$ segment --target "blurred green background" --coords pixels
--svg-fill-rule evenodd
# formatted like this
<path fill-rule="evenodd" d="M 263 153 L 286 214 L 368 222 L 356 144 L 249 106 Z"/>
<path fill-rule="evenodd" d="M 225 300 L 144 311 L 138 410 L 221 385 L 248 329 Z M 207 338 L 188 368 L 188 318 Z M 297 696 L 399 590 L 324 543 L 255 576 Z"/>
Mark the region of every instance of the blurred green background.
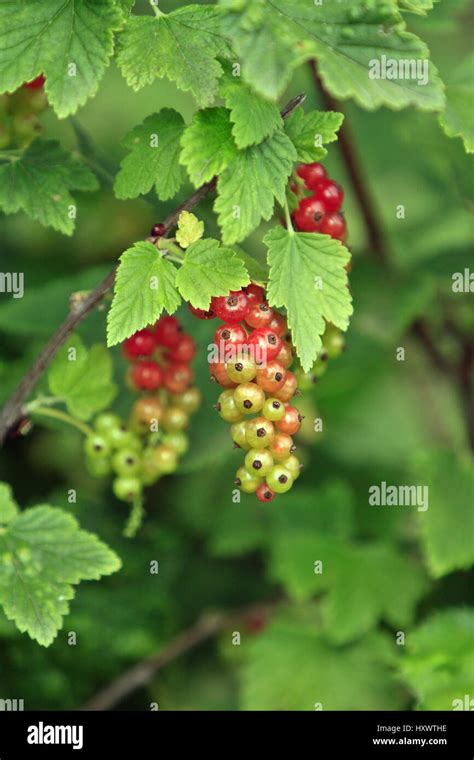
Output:
<path fill-rule="evenodd" d="M 385 270 L 367 245 L 364 226 L 336 143 L 331 146 L 325 163 L 331 176 L 343 185 L 353 262 L 350 278 L 355 308 L 344 355 L 332 364 L 315 389 L 298 399 L 307 423 L 298 445 L 305 468 L 293 491 L 264 506 L 244 494 L 240 505 L 232 502 L 233 477 L 242 455 L 232 450 L 227 427 L 212 409 L 218 391 L 209 381 L 205 352 L 215 326 L 192 319 L 183 307 L 178 314 L 201 347 L 195 367 L 204 402 L 191 427 L 191 447 L 178 472 L 148 491 L 146 523 L 133 541 L 121 536 L 127 509 L 112 497 L 109 484 L 89 478 L 83 464 L 81 435 L 61 427 L 36 427 L 30 436 L 10 441 L 2 453 L 0 471 L 22 506 L 48 502 L 75 513 L 83 527 L 99 534 L 123 559 L 123 570 L 108 579 L 79 586 L 63 629 L 49 650 L 38 646 L 0 615 L 0 698 L 24 698 L 26 709 L 67 709 L 79 706 L 124 669 L 157 650 L 206 611 L 228 609 L 256 601 L 278 601 L 260 632 L 243 621 L 240 646 L 232 646 L 230 629 L 169 665 L 145 688 L 132 693 L 118 708 L 147 709 L 153 701 L 162 709 L 314 709 L 315 702 L 327 709 L 453 709 L 453 699 L 474 696 L 472 474 L 465 405 L 455 381 L 436 369 L 409 327 L 423 317 L 436 345 L 453 368 L 460 359 L 458 341 L 445 327 L 447 321 L 472 340 L 472 294 L 452 294 L 451 276 L 472 264 L 473 161 L 464 154 L 461 140 L 444 137 L 435 115 L 383 109 L 369 114 L 348 103 L 344 105 L 364 173 L 387 238 L 391 267 Z M 41 346 L 66 315 L 69 293 L 93 286 L 125 250 L 175 207 L 176 202 L 117 201 L 105 180 L 99 193 L 79 196 L 77 230 L 70 240 L 19 215 L 1 218 L 1 270 L 25 272 L 25 297 L 19 302 L 0 296 L 0 401 L 4 401 Z M 196 108 L 194 101 L 163 79 L 134 94 L 112 64 L 97 95 L 78 112 L 77 119 L 95 141 L 113 175 L 124 152 L 119 142 L 130 128 L 164 105 L 174 107 L 189 121 Z M 463 4 L 443 2 L 426 18 L 409 17 L 410 27 L 425 39 L 444 79 L 470 49 L 469 17 L 464 6 L 459 20 L 454 11 Z M 426 513 L 411 507 L 370 507 L 367 489 L 379 483 L 430 485 L 430 507 Z M 321 107 L 308 67 L 298 70 L 281 104 L 300 91 L 307 94 L 305 110 Z M 44 133 L 72 149 L 77 146 L 73 126 L 46 114 Z M 78 330 L 87 343 L 105 341 L 105 309 L 97 309 Z M 116 378 L 122 389 L 114 407 L 125 414 L 134 400 L 123 386 L 124 362 L 114 349 Z M 208 235 L 218 235 L 210 198 L 198 207 Z M 258 258 L 264 256 L 263 226 L 242 246 Z M 312 563 L 322 558 L 326 572 L 315 576 Z M 69 488 L 78 490 L 77 505 L 66 502 Z M 323 433 L 313 433 L 312 420 L 322 417 Z M 160 562 L 159 575 L 148 572 L 152 560 Z M 77 645 L 68 645 L 69 631 L 77 632 Z M 396 361 L 398 347 L 405 348 L 405 361 Z M 397 219 L 397 205 L 405 206 L 405 219 Z M 181 5 L 163 0 L 164 11 Z"/>

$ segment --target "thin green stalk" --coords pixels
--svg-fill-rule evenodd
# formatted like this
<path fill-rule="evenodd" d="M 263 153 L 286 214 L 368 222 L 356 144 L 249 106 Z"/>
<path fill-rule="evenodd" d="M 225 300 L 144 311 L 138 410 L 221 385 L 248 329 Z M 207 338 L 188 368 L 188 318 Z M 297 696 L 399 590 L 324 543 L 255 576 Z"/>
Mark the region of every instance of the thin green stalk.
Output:
<path fill-rule="evenodd" d="M 157 2 L 157 0 L 149 0 L 149 2 L 156 16 L 160 17 L 167 15 L 159 9 Z"/>
<path fill-rule="evenodd" d="M 28 410 L 34 415 L 38 415 L 58 420 L 63 422 L 75 428 L 87 436 L 88 436 L 94 433 L 91 427 L 73 417 L 64 411 L 38 406 Z"/>
<path fill-rule="evenodd" d="M 285 219 L 287 228 L 290 235 L 294 235 L 294 230 L 289 209 L 288 202 L 287 198 L 285 196 L 285 200 L 283 208 L 285 213 Z"/>

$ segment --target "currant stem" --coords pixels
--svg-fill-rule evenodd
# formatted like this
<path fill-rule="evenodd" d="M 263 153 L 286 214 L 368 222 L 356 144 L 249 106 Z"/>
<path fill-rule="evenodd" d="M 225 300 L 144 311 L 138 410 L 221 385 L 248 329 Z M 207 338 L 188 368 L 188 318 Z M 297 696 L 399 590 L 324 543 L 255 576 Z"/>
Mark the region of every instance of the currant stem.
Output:
<path fill-rule="evenodd" d="M 143 506 L 143 499 L 142 495 L 138 495 L 135 499 L 132 505 L 130 513 L 127 522 L 123 531 L 123 536 L 129 538 L 133 538 L 136 534 L 141 526 L 145 513 Z"/>
<path fill-rule="evenodd" d="M 294 235 L 295 233 L 292 222 L 287 199 L 285 195 L 285 201 L 283 207 L 285 215 L 285 218 L 287 229 L 290 235 Z"/>
<path fill-rule="evenodd" d="M 155 14 L 158 18 L 166 15 L 164 12 L 159 9 L 158 4 L 158 0 L 149 0 L 150 5 L 152 8 Z"/>
<path fill-rule="evenodd" d="M 63 422 L 77 429 L 85 435 L 88 436 L 94 433 L 91 427 L 80 421 L 63 411 L 41 406 L 36 406 L 32 409 L 27 406 L 27 410 L 33 415 L 38 415 L 58 420 Z"/>

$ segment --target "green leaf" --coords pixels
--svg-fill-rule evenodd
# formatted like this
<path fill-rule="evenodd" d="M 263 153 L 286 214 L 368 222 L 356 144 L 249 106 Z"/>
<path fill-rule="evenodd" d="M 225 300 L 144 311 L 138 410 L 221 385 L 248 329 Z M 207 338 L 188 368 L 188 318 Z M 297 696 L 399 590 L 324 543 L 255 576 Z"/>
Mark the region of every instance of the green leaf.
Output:
<path fill-rule="evenodd" d="M 341 126 L 344 118 L 343 114 L 330 111 L 313 111 L 306 114 L 300 109 L 296 109 L 285 122 L 285 130 L 296 148 L 298 161 L 309 163 L 321 160 L 328 153 L 322 145 L 337 140 L 337 132 Z"/>
<path fill-rule="evenodd" d="M 450 137 L 461 137 L 463 141 L 466 152 L 474 153 L 474 125 L 473 121 L 474 97 L 474 82 L 473 78 L 474 62 L 474 54 L 470 54 L 463 62 L 452 79 L 447 82 L 446 93 L 446 110 L 439 115 L 439 121 L 445 133 Z"/>
<path fill-rule="evenodd" d="M 93 534 L 80 530 L 77 522 L 71 515 L 47 505 L 40 505 L 25 511 L 10 521 L 8 526 L 0 531 L 0 602 L 8 619 L 13 620 L 21 632 L 25 632 L 43 646 L 50 646 L 62 624 L 62 617 L 69 612 L 68 601 L 74 597 L 73 586 L 84 580 L 97 580 L 118 570 L 121 565 L 119 558 Z"/>
<path fill-rule="evenodd" d="M 48 374 L 48 383 L 51 393 L 63 401 L 71 413 L 80 419 L 86 420 L 109 405 L 117 393 L 117 388 L 112 381 L 113 373 L 112 358 L 110 353 L 105 346 L 98 344 L 93 346 L 88 350 L 77 335 L 71 335 L 61 348 L 50 367 Z"/>
<path fill-rule="evenodd" d="M 211 297 L 226 295 L 232 290 L 238 290 L 251 282 L 242 260 L 235 255 L 231 248 L 221 248 L 218 241 L 210 239 L 196 241 L 188 248 L 183 263 L 178 272 L 175 283 L 184 299 L 191 302 L 195 307 L 207 310 L 210 305 Z"/>
<path fill-rule="evenodd" d="M 287 181 L 296 160 L 296 152 L 292 143 L 285 133 L 279 130 L 274 135 L 258 145 L 239 151 L 220 176 L 218 182 L 218 196 L 214 206 L 222 232 L 222 239 L 225 244 L 240 242 L 254 230 L 262 219 L 269 220 L 273 213 L 275 197 L 282 206 L 284 203 Z"/>
<path fill-rule="evenodd" d="M 184 120 L 178 112 L 172 109 L 164 108 L 159 112 L 148 116 L 143 123 L 135 127 L 124 139 L 123 144 L 129 151 L 128 155 L 122 160 L 120 169 L 115 180 L 114 189 L 116 196 L 121 199 L 134 198 L 141 194 L 147 194 L 154 185 L 159 200 L 163 201 L 172 198 L 178 191 L 182 181 L 182 170 L 179 163 L 180 141 L 184 126 Z"/>
<path fill-rule="evenodd" d="M 226 8 L 222 20 L 222 28 L 231 42 L 234 50 L 238 55 L 243 78 L 250 84 L 255 91 L 264 97 L 275 100 L 282 94 L 289 82 L 294 69 L 311 56 L 312 45 L 305 39 L 306 35 L 292 24 L 288 24 L 285 18 L 277 11 L 272 2 L 259 0 L 247 0 L 241 3 L 234 3 L 228 0 L 220 0 L 220 4 Z"/>
<path fill-rule="evenodd" d="M 283 120 L 276 104 L 262 97 L 238 77 L 230 74 L 223 79 L 220 88 L 220 94 L 224 99 L 227 107 L 231 112 L 230 117 L 233 124 L 232 133 L 239 150 L 258 143 L 270 136 L 283 125 Z"/>
<path fill-rule="evenodd" d="M 0 525 L 5 525 L 11 522 L 18 514 L 18 507 L 13 497 L 12 489 L 9 484 L 0 481 Z M 1 534 L 1 528 L 0 530 L 0 536 Z"/>
<path fill-rule="evenodd" d="M 204 233 L 204 222 L 199 220 L 195 215 L 187 211 L 182 211 L 178 219 L 178 228 L 176 234 L 176 239 L 179 245 L 184 249 L 188 248 L 191 244 L 196 242 L 202 238 Z"/>
<path fill-rule="evenodd" d="M 349 318 L 352 312 L 351 296 L 348 289 L 348 280 L 345 268 L 350 258 L 348 250 L 339 242 L 326 235 L 311 233 L 292 233 L 282 227 L 275 227 L 266 234 L 264 241 L 268 248 L 268 262 L 270 269 L 268 292 L 269 304 L 278 307 L 286 307 L 288 311 L 288 322 L 297 354 L 305 371 L 309 371 L 321 347 L 321 336 L 325 329 L 325 319 L 343 330 L 347 329 Z"/>
<path fill-rule="evenodd" d="M 428 487 L 429 502 L 427 511 L 418 513 L 422 531 L 424 549 L 428 566 L 433 577 L 441 577 L 455 570 L 466 569 L 474 565 L 474 543 L 472 539 L 474 528 L 474 511 L 473 504 L 474 482 L 474 467 L 468 455 L 461 458 L 450 452 L 439 451 L 421 456 L 414 465 L 415 471 L 422 484 Z"/>
<path fill-rule="evenodd" d="M 138 242 L 122 254 L 116 276 L 114 295 L 107 321 L 107 333 L 108 345 L 111 346 L 121 342 L 138 330 L 156 321 L 164 308 L 170 315 L 179 307 L 180 297 L 175 286 L 177 270 L 152 243 L 146 242 Z"/>
<path fill-rule="evenodd" d="M 65 117 L 73 113 L 97 92 L 99 82 L 103 75 L 113 51 L 113 32 L 118 29 L 122 21 L 122 13 L 113 0 L 43 0 L 24 0 L 20 3 L 3 2 L 0 7 L 0 92 L 11 92 L 42 73 L 46 76 L 45 89 L 50 103 L 59 117 Z"/>
<path fill-rule="evenodd" d="M 247 643 L 248 661 L 244 668 L 242 686 L 243 710 L 362 710 L 401 709 L 400 700 L 388 665 L 393 657 L 387 639 L 380 634 L 373 634 L 352 646 L 339 649 L 331 646 L 320 631 L 317 607 L 309 605 L 305 607 L 289 606 L 280 610 L 262 633 Z"/>
<path fill-rule="evenodd" d="M 428 11 L 433 9 L 434 2 L 436 2 L 439 0 L 398 0 L 398 3 L 402 12 L 403 10 L 419 15 L 426 15 Z"/>
<path fill-rule="evenodd" d="M 472 710 L 472 686 L 474 682 L 474 612 L 470 609 L 459 609 L 453 608 L 443 610 L 432 615 L 408 635 L 406 642 L 406 654 L 401 661 L 401 674 L 416 696 L 418 710 Z"/>
<path fill-rule="evenodd" d="M 359 105 L 370 110 L 385 105 L 397 109 L 412 105 L 424 110 L 438 110 L 443 108 L 444 100 L 443 86 L 434 67 L 428 59 L 429 52 L 425 44 L 416 36 L 407 32 L 405 23 L 394 0 L 369 4 L 362 0 L 345 1 L 327 0 L 317 5 L 306 0 L 269 0 L 264 4 L 256 0 L 249 0 L 241 12 L 226 12 L 225 25 L 236 51 L 241 56 L 243 77 L 263 94 L 275 99 L 283 91 L 295 66 L 312 57 L 317 59 L 319 74 L 330 93 L 341 99 L 354 98 Z M 398 67 L 400 60 L 412 62 L 427 61 L 428 77 L 424 84 L 409 71 L 407 76 Z M 373 78 L 370 72 L 375 70 L 382 56 L 397 62 L 396 79 Z"/>
<path fill-rule="evenodd" d="M 205 109 L 197 112 L 191 123 L 184 132 L 181 142 L 183 148 L 180 159 L 182 164 L 186 166 L 191 180 L 196 187 L 212 179 L 214 175 L 221 173 L 238 153 L 232 135 L 229 111 L 224 107 Z"/>
<path fill-rule="evenodd" d="M 19 158 L 14 158 L 8 163 L 0 164 L 0 208 L 7 214 L 15 213 L 21 210 L 42 224 L 69 235 L 73 232 L 75 224 L 75 216 L 72 212 L 77 210 L 77 203 L 71 194 L 72 190 L 93 191 L 99 188 L 98 182 L 90 170 L 65 151 L 54 141 L 35 140 Z"/>
<path fill-rule="evenodd" d="M 233 246 L 233 250 L 236 256 L 241 259 L 247 269 L 250 280 L 254 283 L 261 285 L 265 285 L 268 279 L 268 269 L 267 264 L 256 259 L 238 246 Z"/>
<path fill-rule="evenodd" d="M 117 62 L 129 85 L 138 90 L 158 77 L 166 77 L 175 82 L 180 89 L 192 92 L 200 106 L 205 106 L 212 102 L 217 92 L 218 80 L 223 70 L 216 58 L 229 53 L 227 43 L 220 33 L 220 10 L 210 5 L 188 5 L 168 14 L 159 17 L 145 16 L 133 16 L 129 18 L 124 31 L 119 38 L 119 48 Z"/>

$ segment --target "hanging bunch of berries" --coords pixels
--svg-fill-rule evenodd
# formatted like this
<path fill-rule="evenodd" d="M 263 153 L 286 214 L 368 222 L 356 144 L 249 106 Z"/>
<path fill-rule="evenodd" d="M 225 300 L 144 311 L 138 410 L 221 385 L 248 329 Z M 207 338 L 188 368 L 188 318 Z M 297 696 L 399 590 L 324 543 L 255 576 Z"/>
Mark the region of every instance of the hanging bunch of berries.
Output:
<path fill-rule="evenodd" d="M 118 499 L 128 502 L 134 502 L 141 497 L 143 487 L 152 485 L 161 477 L 176 470 L 180 457 L 188 450 L 188 438 L 185 431 L 189 423 L 189 418 L 200 406 L 200 392 L 193 384 L 193 371 L 190 364 L 195 355 L 196 347 L 192 337 L 184 332 L 177 318 L 173 316 L 165 316 L 158 320 L 154 326 L 140 330 L 125 341 L 122 348 L 123 355 L 130 365 L 127 375 L 127 385 L 142 395 L 133 405 L 128 422 L 124 422 L 118 415 L 111 413 L 101 413 L 95 420 L 94 433 L 85 440 L 86 463 L 91 474 L 98 476 L 114 473 L 113 492 Z"/>
<path fill-rule="evenodd" d="M 45 77 L 41 75 L 30 82 L 25 84 L 13 93 L 0 96 L 0 149 L 13 148 L 25 148 L 38 136 L 42 128 L 39 116 L 48 106 L 48 101 L 44 89 Z"/>
<path fill-rule="evenodd" d="M 316 232 L 328 235 L 345 243 L 347 232 L 345 219 L 340 210 L 344 199 L 344 190 L 328 176 L 325 168 L 319 163 L 301 164 L 296 172 L 297 178 L 291 187 L 297 198 L 298 204 L 292 218 L 296 229 L 303 232 Z"/>
<path fill-rule="evenodd" d="M 215 407 L 221 417 L 231 425 L 230 433 L 235 445 L 246 452 L 244 463 L 236 473 L 236 484 L 244 493 L 255 493 L 259 501 L 270 502 L 276 494 L 287 492 L 300 473 L 300 464 L 294 453 L 296 448 L 292 437 L 300 427 L 302 418 L 291 402 L 298 388 L 295 374 L 290 370 L 293 360 L 293 352 L 285 317 L 271 308 L 266 300 L 264 289 L 254 283 L 238 291 L 231 291 L 228 295 L 212 299 L 208 313 L 190 306 L 191 311 L 201 319 L 218 318 L 222 323 L 217 329 L 214 336 L 217 357 L 210 364 L 211 377 L 223 388 Z"/>

